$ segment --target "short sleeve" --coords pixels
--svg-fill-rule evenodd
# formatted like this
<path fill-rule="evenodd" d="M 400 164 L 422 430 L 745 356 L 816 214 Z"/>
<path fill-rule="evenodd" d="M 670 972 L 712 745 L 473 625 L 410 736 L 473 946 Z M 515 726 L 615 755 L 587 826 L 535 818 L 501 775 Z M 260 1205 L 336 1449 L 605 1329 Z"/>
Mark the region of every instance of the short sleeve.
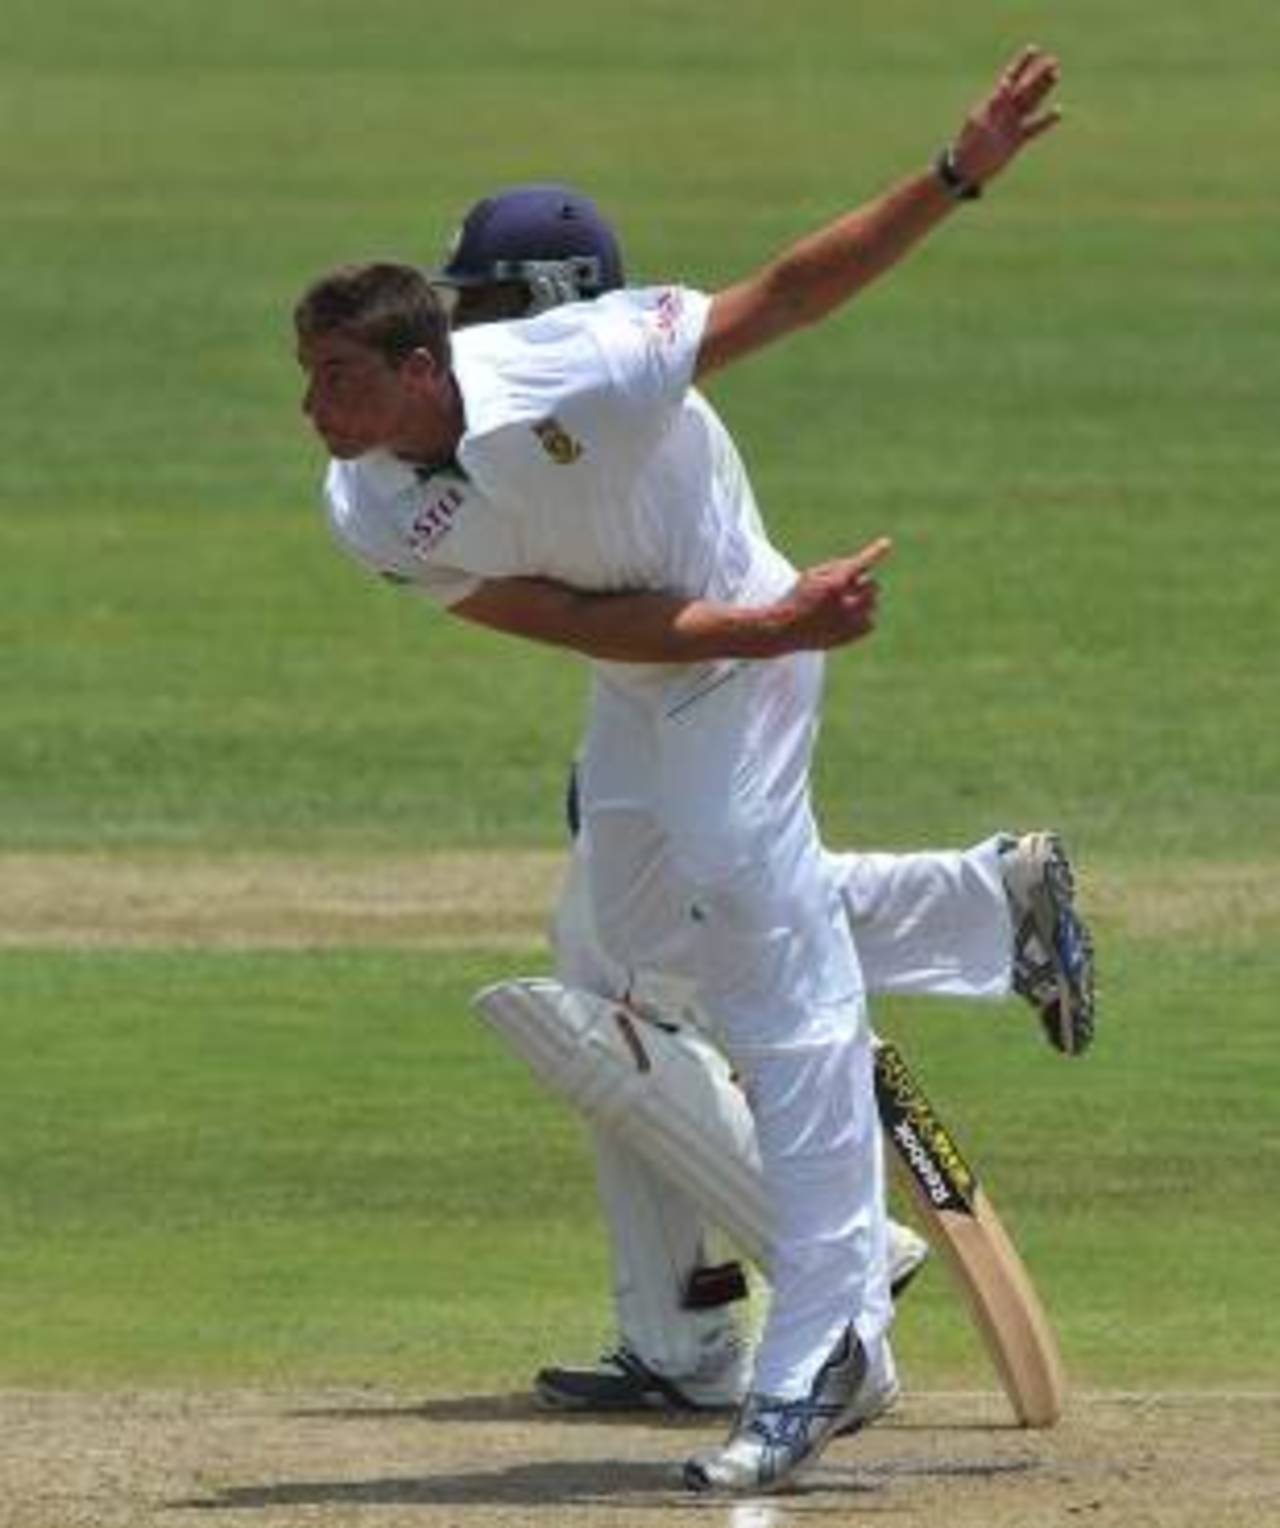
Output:
<path fill-rule="evenodd" d="M 629 290 L 610 294 L 596 304 L 598 319 L 596 334 L 614 387 L 641 407 L 679 404 L 692 383 L 711 300 L 704 294 L 688 288 L 670 286 Z"/>
<path fill-rule="evenodd" d="M 459 460 L 474 482 L 491 498 L 507 503 L 551 502 L 570 490 L 593 494 L 597 502 L 624 497 L 685 401 L 693 380 L 711 299 L 687 287 L 658 287 L 615 291 L 591 302 L 566 305 L 520 323 L 473 326 L 456 336 L 455 367 L 466 403 L 467 431 L 459 447 Z"/>

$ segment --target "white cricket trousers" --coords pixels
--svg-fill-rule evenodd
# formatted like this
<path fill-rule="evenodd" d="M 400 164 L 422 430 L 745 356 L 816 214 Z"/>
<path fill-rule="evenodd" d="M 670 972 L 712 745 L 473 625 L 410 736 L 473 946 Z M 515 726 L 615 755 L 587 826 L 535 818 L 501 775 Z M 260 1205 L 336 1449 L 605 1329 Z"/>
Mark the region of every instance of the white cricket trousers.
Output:
<path fill-rule="evenodd" d="M 697 666 L 645 685 L 625 686 L 598 672 L 582 759 L 581 802 L 589 842 L 588 879 L 596 932 L 607 955 L 627 969 L 669 969 L 692 980 L 715 1035 L 743 1079 L 755 1124 L 771 1218 L 772 1302 L 757 1352 L 752 1389 L 787 1399 L 803 1395 L 844 1327 L 852 1321 L 863 1344 L 875 1351 L 890 1321 L 880 1138 L 872 1089 L 870 1039 L 861 974 L 835 876 L 819 842 L 810 804 L 809 773 L 823 678 L 820 655 L 799 654 L 769 662 Z"/>
<path fill-rule="evenodd" d="M 869 996 L 892 993 L 994 1001 L 1008 997 L 1013 929 L 999 859 L 1005 835 L 996 835 L 963 850 L 929 850 L 904 854 L 876 852 L 830 854 Z M 606 1128 L 591 1127 L 601 1199 L 612 1247 L 615 1308 L 619 1341 L 657 1372 L 694 1388 L 707 1372 L 721 1373 L 739 1331 L 730 1306 L 690 1310 L 685 1299 L 690 1273 L 713 1262 L 705 1214 L 680 1181 L 669 1179 Z M 701 1027 L 685 983 L 670 984 L 665 972 L 623 971 L 600 950 L 587 898 L 588 837 L 579 837 L 557 907 L 554 931 L 558 975 L 568 985 L 614 997 L 630 996 L 679 1021 Z M 662 909 L 654 905 L 649 916 L 658 920 Z"/>

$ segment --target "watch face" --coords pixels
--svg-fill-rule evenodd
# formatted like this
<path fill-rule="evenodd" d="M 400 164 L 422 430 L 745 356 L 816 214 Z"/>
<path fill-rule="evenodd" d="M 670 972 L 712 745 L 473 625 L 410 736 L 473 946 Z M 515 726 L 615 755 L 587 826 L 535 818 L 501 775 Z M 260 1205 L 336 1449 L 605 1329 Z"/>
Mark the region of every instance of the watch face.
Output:
<path fill-rule="evenodd" d="M 978 183 L 966 181 L 955 162 L 953 147 L 947 147 L 940 152 L 935 162 L 935 172 L 950 196 L 956 200 L 971 200 L 980 196 L 981 188 Z"/>

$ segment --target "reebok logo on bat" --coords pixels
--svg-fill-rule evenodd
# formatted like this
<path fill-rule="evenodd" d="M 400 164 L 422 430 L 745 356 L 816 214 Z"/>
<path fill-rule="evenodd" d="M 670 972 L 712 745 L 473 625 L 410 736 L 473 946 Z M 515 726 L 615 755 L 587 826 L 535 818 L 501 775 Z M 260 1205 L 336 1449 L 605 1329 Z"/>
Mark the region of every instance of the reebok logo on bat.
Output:
<path fill-rule="evenodd" d="M 940 1208 L 946 1208 L 956 1200 L 952 1188 L 910 1124 L 902 1119 L 893 1127 L 893 1133 L 933 1203 Z"/>

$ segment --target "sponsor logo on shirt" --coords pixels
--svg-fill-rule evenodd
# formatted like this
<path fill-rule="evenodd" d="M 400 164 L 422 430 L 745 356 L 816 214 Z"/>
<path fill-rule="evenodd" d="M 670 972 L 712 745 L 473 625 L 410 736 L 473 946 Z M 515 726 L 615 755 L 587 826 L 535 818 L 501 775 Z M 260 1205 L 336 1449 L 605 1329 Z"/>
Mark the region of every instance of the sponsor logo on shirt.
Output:
<path fill-rule="evenodd" d="M 680 293 L 673 289 L 663 289 L 658 298 L 654 312 L 654 323 L 660 339 L 668 345 L 675 343 L 678 336 L 679 325 L 683 306 Z"/>
<path fill-rule="evenodd" d="M 408 544 L 414 555 L 424 559 L 449 530 L 465 500 L 464 492 L 454 483 L 440 491 L 430 494 L 416 512 L 407 534 Z"/>
<path fill-rule="evenodd" d="M 582 444 L 569 435 L 557 419 L 552 416 L 533 425 L 533 429 L 547 455 L 558 465 L 569 465 L 581 458 L 584 452 Z"/>

